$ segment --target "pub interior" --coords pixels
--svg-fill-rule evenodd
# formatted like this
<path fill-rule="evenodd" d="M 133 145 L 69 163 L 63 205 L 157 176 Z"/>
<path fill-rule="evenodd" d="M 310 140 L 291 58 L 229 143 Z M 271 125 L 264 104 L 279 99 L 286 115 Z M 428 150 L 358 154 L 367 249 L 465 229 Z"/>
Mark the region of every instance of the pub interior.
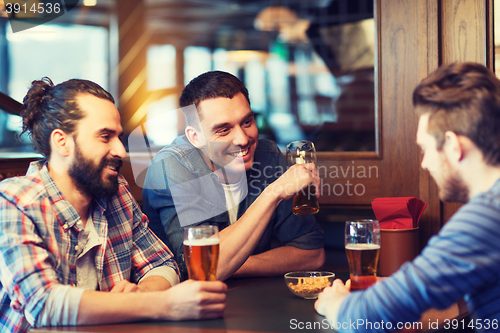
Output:
<path fill-rule="evenodd" d="M 80 0 L 74 8 L 49 22 L 13 33 L 4 3 L 0 0 L 0 180 L 26 173 L 29 163 L 39 157 L 32 150 L 26 137 L 16 138 L 21 130 L 19 113 L 22 99 L 31 80 L 47 75 L 56 83 L 74 77 L 89 79 L 99 83 L 115 97 L 125 134 L 122 139 L 128 154 L 121 172 L 130 184 L 132 194 L 140 205 L 146 168 L 154 153 L 184 131 L 185 121 L 177 103 L 182 90 L 193 77 L 210 70 L 223 70 L 235 74 L 248 87 L 260 137 L 274 140 L 283 151 L 289 141 L 305 139 L 315 142 L 322 185 L 321 208 L 315 218 L 325 232 L 326 270 L 338 273 L 349 272 L 344 250 L 344 222 L 349 219 L 374 218 L 371 202 L 377 197 L 417 197 L 427 204 L 420 221 L 417 253 L 457 210 L 460 204 L 440 202 L 436 185 L 428 173 L 420 168 L 419 147 L 414 143 L 418 118 L 413 109 L 411 94 L 417 83 L 440 65 L 469 61 L 480 63 L 495 70 L 500 39 L 495 34 L 500 3 L 495 0 L 252 0 Z"/>

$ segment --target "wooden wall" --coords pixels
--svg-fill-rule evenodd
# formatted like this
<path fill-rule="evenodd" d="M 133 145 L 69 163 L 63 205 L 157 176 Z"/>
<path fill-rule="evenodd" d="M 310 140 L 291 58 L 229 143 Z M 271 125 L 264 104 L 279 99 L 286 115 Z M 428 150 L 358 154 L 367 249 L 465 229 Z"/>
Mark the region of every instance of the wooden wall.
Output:
<path fill-rule="evenodd" d="M 416 196 L 428 204 L 420 223 L 420 234 L 423 246 L 429 238 L 441 228 L 440 205 L 435 185 L 427 173 L 420 169 L 420 153 L 415 141 L 418 118 L 413 109 L 411 97 L 414 87 L 433 70 L 438 67 L 438 1 L 422 0 L 410 0 L 402 1 L 380 0 L 381 68 L 382 78 L 380 90 L 382 101 L 382 129 L 381 133 L 382 149 L 381 174 L 381 196 Z"/>
<path fill-rule="evenodd" d="M 404 196 L 415 196 L 427 203 L 420 225 L 421 247 L 425 246 L 429 238 L 438 232 L 441 227 L 461 205 L 444 203 L 439 200 L 437 188 L 429 173 L 420 168 L 420 153 L 415 141 L 418 118 L 413 109 L 412 100 L 412 92 L 417 84 L 440 65 L 455 62 L 472 61 L 487 65 L 493 69 L 492 1 L 475 0 L 376 0 L 375 5 L 376 20 L 378 27 L 378 58 L 376 71 L 378 75 L 377 96 L 379 134 L 378 151 L 373 154 L 346 153 L 342 154 L 329 153 L 321 156 L 318 165 L 330 167 L 333 165 L 380 166 L 379 178 L 361 180 L 366 186 L 367 190 L 363 196 L 336 195 L 324 196 L 321 200 L 322 204 L 332 207 L 340 206 L 344 207 L 369 208 L 371 200 L 375 197 Z"/>
<path fill-rule="evenodd" d="M 492 1 L 488 0 L 469 0 L 465 1 L 453 0 L 442 0 L 440 18 L 442 22 L 440 64 L 449 64 L 455 62 L 463 62 L 470 61 L 480 63 L 488 66 L 493 70 L 493 27 L 492 16 L 493 14 Z M 443 206 L 443 221 L 446 222 L 461 205 L 459 204 L 445 203 Z"/>
<path fill-rule="evenodd" d="M 428 204 L 421 221 L 421 246 L 425 245 L 429 237 L 436 233 L 440 228 L 458 208 L 457 204 L 443 204 L 438 198 L 436 185 L 427 172 L 420 169 L 420 155 L 415 141 L 417 118 L 413 110 L 411 99 L 413 89 L 419 82 L 440 65 L 454 62 L 472 61 L 492 66 L 492 12 L 491 1 L 477 0 L 379 0 L 380 50 L 380 72 L 381 80 L 379 90 L 381 98 L 381 196 L 417 196 Z"/>

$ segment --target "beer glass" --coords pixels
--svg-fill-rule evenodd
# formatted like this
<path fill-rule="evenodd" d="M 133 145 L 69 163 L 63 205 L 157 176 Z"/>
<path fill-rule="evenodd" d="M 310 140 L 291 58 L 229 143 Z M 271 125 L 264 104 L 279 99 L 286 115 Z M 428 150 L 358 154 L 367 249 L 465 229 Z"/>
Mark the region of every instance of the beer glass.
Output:
<path fill-rule="evenodd" d="M 286 151 L 286 158 L 289 166 L 296 164 L 312 163 L 316 164 L 316 151 L 313 142 L 305 140 L 299 140 L 288 143 Z M 294 195 L 292 212 L 296 215 L 301 216 L 316 214 L 320 209 L 314 186 L 310 184 L 307 188 L 303 189 Z"/>
<path fill-rule="evenodd" d="M 378 220 L 363 220 L 347 221 L 345 228 L 345 245 L 346 253 L 349 265 L 351 285 L 351 291 L 360 290 L 365 289 L 376 282 L 377 267 L 380 249 L 380 230 Z"/>
<path fill-rule="evenodd" d="M 216 273 L 219 255 L 219 240 L 218 227 L 211 225 L 202 225 L 198 226 L 185 227 L 184 231 L 184 238 L 183 243 L 185 259 L 188 271 L 189 278 L 194 280 L 209 281 L 216 281 Z"/>

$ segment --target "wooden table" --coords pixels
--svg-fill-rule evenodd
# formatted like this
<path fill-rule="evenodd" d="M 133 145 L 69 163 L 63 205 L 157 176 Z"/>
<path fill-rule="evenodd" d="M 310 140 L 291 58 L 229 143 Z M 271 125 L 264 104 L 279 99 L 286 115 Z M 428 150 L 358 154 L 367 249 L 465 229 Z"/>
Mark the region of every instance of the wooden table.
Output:
<path fill-rule="evenodd" d="M 32 333 L 65 332 L 83 332 L 87 333 L 104 332 L 137 333 L 240 333 L 273 332 L 291 332 L 295 331 L 312 332 L 336 332 L 328 327 L 330 323 L 323 317 L 317 314 L 314 309 L 314 300 L 306 300 L 293 295 L 286 287 L 283 276 L 273 278 L 235 279 L 227 281 L 228 287 L 226 306 L 223 318 L 212 320 L 168 322 L 141 322 L 126 324 L 86 326 L 57 327 L 33 329 Z M 349 277 L 347 272 L 338 272 L 337 277 L 345 281 Z M 441 329 L 434 332 L 456 332 L 452 330 L 447 331 Z M 465 311 L 460 313 L 460 318 L 467 316 Z M 412 329 L 404 332 L 414 332 Z M 424 323 L 429 322 L 425 318 Z"/>
<path fill-rule="evenodd" d="M 326 324 L 326 319 L 316 313 L 313 307 L 315 300 L 308 300 L 297 297 L 290 292 L 285 284 L 283 276 L 274 278 L 244 279 L 228 281 L 228 287 L 226 307 L 223 318 L 212 320 L 169 322 L 144 322 L 114 325 L 58 327 L 35 329 L 30 331 L 34 333 L 57 332 L 90 332 L 153 333 L 167 333 L 180 332 L 184 333 L 261 332 L 282 332 L 299 331 L 300 325 L 315 324 L 321 326 L 323 320 Z M 315 329 L 314 332 L 333 332 L 326 329 Z"/>

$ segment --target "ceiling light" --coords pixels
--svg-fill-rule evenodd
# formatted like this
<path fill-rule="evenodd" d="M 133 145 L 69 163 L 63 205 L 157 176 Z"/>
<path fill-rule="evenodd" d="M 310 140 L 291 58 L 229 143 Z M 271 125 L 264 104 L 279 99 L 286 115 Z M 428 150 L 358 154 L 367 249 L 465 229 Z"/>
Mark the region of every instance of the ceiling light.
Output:
<path fill-rule="evenodd" d="M 291 42 L 289 43 L 307 41 L 306 31 L 309 27 L 310 23 L 309 20 L 301 19 L 298 16 L 294 11 L 288 8 L 280 6 L 270 6 L 272 7 L 267 7 L 260 11 L 254 21 L 254 26 L 257 30 L 268 31 L 279 31 L 279 38 L 286 42 Z"/>
<path fill-rule="evenodd" d="M 254 27 L 258 30 L 264 31 L 268 31 L 279 30 L 280 26 L 284 24 L 294 24 L 298 20 L 298 16 L 295 12 L 288 8 L 280 6 L 270 6 L 272 7 L 267 7 L 260 11 L 254 21 Z"/>

